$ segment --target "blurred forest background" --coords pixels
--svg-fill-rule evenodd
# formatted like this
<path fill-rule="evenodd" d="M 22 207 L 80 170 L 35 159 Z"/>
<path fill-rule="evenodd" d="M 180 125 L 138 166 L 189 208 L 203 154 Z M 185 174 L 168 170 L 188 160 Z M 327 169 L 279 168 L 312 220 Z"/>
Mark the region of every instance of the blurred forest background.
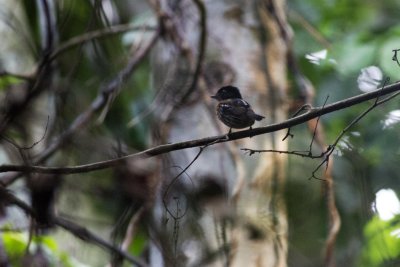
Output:
<path fill-rule="evenodd" d="M 210 98 L 221 86 L 231 84 L 241 88 L 245 99 L 266 119 L 255 124 L 253 128 L 283 121 L 303 105 L 321 106 L 374 90 L 389 76 L 391 84 L 400 79 L 400 65 L 396 60 L 396 49 L 400 49 L 400 3 L 396 0 L 375 1 L 261 0 L 142 0 L 0 0 L 0 163 L 30 166 L 75 166 L 123 157 L 158 145 L 227 134 L 228 128 L 216 121 L 215 104 Z M 0 212 L 0 266 L 284 266 L 303 267 L 326 266 L 354 266 L 359 267 L 400 266 L 400 163 L 400 118 L 399 99 L 395 98 L 371 111 L 341 137 L 328 163 L 317 169 L 323 159 L 273 153 L 244 153 L 241 148 L 307 151 L 313 141 L 312 152 L 318 155 L 327 148 L 356 117 L 373 104 L 373 100 L 322 117 L 291 129 L 292 138 L 281 141 L 286 134 L 286 130 L 230 142 L 176 151 L 155 157 L 126 158 L 97 171 L 38 173 L 29 171 L 1 173 Z"/>

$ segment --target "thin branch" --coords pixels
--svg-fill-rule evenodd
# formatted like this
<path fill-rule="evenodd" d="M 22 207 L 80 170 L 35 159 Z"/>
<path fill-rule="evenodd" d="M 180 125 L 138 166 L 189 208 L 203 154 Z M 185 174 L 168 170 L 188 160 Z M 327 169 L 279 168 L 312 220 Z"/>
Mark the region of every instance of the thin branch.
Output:
<path fill-rule="evenodd" d="M 316 122 L 315 127 L 313 130 L 312 140 L 311 140 L 309 148 L 309 152 L 311 155 L 312 151 L 312 147 L 315 140 L 316 134 L 317 134 L 317 130 L 319 123 L 321 117 L 318 117 Z M 325 100 L 323 104 L 323 106 L 324 108 L 328 100 L 329 96 L 330 95 L 328 95 Z M 323 145 L 324 144 L 320 144 L 322 148 Z"/>
<path fill-rule="evenodd" d="M 312 108 L 310 104 L 306 104 L 304 105 L 297 110 L 291 117 L 292 118 L 296 117 L 297 115 L 306 110 L 311 110 Z M 286 135 L 282 138 L 282 141 L 285 141 L 288 137 L 293 138 L 294 136 L 295 135 L 291 134 L 291 129 L 290 126 L 287 130 L 287 131 Z"/>
<path fill-rule="evenodd" d="M 293 150 L 293 151 L 280 150 L 270 149 L 264 150 L 260 150 L 245 148 L 241 148 L 241 150 L 248 154 L 250 156 L 256 153 L 274 153 L 283 154 L 292 155 L 309 158 L 312 159 L 318 159 L 324 157 L 324 154 L 325 152 L 320 153 L 322 154 L 316 155 L 310 154 L 310 151 L 297 151 Z"/>
<path fill-rule="evenodd" d="M 187 209 L 180 215 L 179 214 L 175 215 L 174 215 L 168 207 L 167 200 L 167 196 L 172 186 L 182 175 L 182 174 L 186 173 L 186 172 L 190 167 L 199 157 L 202 153 L 206 146 L 204 147 L 200 147 L 200 149 L 199 151 L 193 159 L 185 168 L 181 170 L 181 172 L 176 175 L 168 185 L 163 195 L 163 203 L 166 210 L 169 214 L 174 220 L 178 220 L 182 218 L 186 215 Z"/>
<path fill-rule="evenodd" d="M 145 31 L 155 31 L 158 29 L 155 27 L 146 25 L 140 26 L 136 26 L 129 24 L 123 24 L 121 25 L 117 25 L 102 29 L 90 32 L 74 37 L 60 45 L 50 56 L 50 60 L 53 60 L 62 53 L 73 48 L 74 47 L 96 39 L 103 38 L 118 34 L 123 33 L 130 31 L 136 31 L 140 30 Z"/>
<path fill-rule="evenodd" d="M 206 9 L 203 2 L 200 0 L 193 0 L 194 3 L 198 9 L 200 16 L 200 20 L 199 24 L 200 28 L 200 34 L 198 46 L 198 51 L 197 60 L 193 76 L 192 82 L 190 86 L 183 96 L 181 101 L 183 104 L 192 93 L 195 89 L 197 85 L 201 71 L 205 53 L 206 49 L 207 34 L 206 15 Z"/>
<path fill-rule="evenodd" d="M 169 144 L 160 145 L 140 152 L 117 158 L 83 165 L 67 167 L 24 166 L 22 165 L 7 165 L 9 164 L 0 165 L 0 172 L 8 172 L 12 171 L 21 172 L 51 173 L 60 174 L 68 174 L 89 172 L 109 168 L 124 163 L 127 159 L 148 158 L 174 151 L 190 148 L 231 141 L 273 132 L 295 126 L 317 117 L 353 106 L 372 99 L 400 91 L 400 81 L 379 90 L 359 95 L 330 104 L 323 107 L 314 108 L 303 114 L 279 123 L 273 124 L 263 127 L 255 128 L 231 133 L 227 135 L 223 135 L 215 136 Z M 395 97 L 391 95 L 388 100 L 375 103 L 381 104 Z"/>
<path fill-rule="evenodd" d="M 5 141 L 9 143 L 17 149 L 20 150 L 27 150 L 31 149 L 37 145 L 44 140 L 45 137 L 47 133 L 49 121 L 50 116 L 48 116 L 47 118 L 46 127 L 45 125 L 45 130 L 42 136 L 39 140 L 34 142 L 32 145 L 28 146 L 22 147 L 16 143 L 16 142 L 9 138 L 1 134 L 0 135 L 0 139 L 4 139 Z"/>
<path fill-rule="evenodd" d="M 300 24 L 313 38 L 323 46 L 328 49 L 332 46 L 331 45 L 329 41 L 324 37 L 322 33 L 318 31 L 316 27 L 314 26 L 308 21 L 299 13 L 293 9 L 291 9 L 289 13 L 289 17 L 290 16 Z"/>
<path fill-rule="evenodd" d="M 108 250 L 122 257 L 133 264 L 137 266 L 146 267 L 148 265 L 140 259 L 138 259 L 129 254 L 98 236 L 91 232 L 87 229 L 73 222 L 57 216 L 54 220 L 55 224 L 61 227 L 84 241 L 90 242 Z"/>
<path fill-rule="evenodd" d="M 181 170 L 181 172 L 176 175 L 168 185 L 163 195 L 163 203 L 167 211 L 175 221 L 176 221 L 184 217 L 187 211 L 187 208 L 185 211 L 182 215 L 174 215 L 170 210 L 168 207 L 167 202 L 167 196 L 172 186 L 193 164 L 200 156 L 202 153 L 207 147 L 217 143 L 217 141 L 214 141 L 199 148 L 199 151 L 193 159 L 185 168 Z M 190 176 L 189 177 L 191 180 Z"/>

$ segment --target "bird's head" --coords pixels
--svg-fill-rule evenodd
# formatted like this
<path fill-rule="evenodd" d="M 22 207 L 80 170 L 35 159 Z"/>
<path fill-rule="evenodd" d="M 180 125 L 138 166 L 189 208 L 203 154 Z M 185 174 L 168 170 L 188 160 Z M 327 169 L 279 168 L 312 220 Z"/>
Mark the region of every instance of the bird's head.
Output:
<path fill-rule="evenodd" d="M 236 98 L 242 99 L 242 97 L 237 87 L 232 86 L 228 85 L 230 86 L 225 86 L 220 88 L 217 93 L 216 95 L 210 97 L 219 101 Z"/>

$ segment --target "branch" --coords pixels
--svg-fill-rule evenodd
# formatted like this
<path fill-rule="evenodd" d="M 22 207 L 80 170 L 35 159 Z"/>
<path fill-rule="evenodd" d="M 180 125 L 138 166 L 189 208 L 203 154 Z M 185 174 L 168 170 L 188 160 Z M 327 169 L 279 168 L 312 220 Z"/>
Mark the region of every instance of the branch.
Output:
<path fill-rule="evenodd" d="M 398 92 L 383 99 L 379 98 L 383 95 L 379 94 L 384 90 L 386 84 L 389 80 L 389 78 L 387 78 L 384 82 L 382 89 L 377 90 L 378 95 L 376 98 L 374 103 L 360 114 L 347 125 L 337 137 L 333 143 L 333 144 L 329 145 L 325 152 L 324 153 L 324 159 L 317 167 L 313 172 L 311 177 L 308 179 L 315 178 L 319 179 L 315 175 L 322 165 L 326 163 L 328 166 L 329 162 L 329 159 L 331 155 L 334 151 L 338 143 L 347 131 L 357 123 L 365 116 L 371 111 L 378 106 L 392 99 L 397 96 L 400 92 Z"/>
<path fill-rule="evenodd" d="M 148 265 L 142 261 L 134 257 L 117 247 L 111 244 L 105 240 L 98 236 L 94 234 L 85 228 L 73 222 L 57 216 L 54 220 L 55 224 L 70 232 L 74 235 L 81 239 L 92 243 L 111 251 L 116 254 L 124 258 L 136 266 L 140 266 L 144 267 Z"/>
<path fill-rule="evenodd" d="M 203 62 L 206 48 L 207 33 L 206 16 L 206 9 L 203 2 L 200 0 L 193 0 L 194 3 L 198 9 L 200 16 L 200 20 L 199 24 L 200 28 L 200 34 L 198 46 L 198 51 L 197 60 L 195 68 L 193 75 L 193 79 L 191 84 L 190 86 L 183 96 L 181 100 L 183 104 L 193 92 L 195 90 L 200 75 Z"/>
<path fill-rule="evenodd" d="M 155 31 L 158 29 L 155 27 L 145 25 L 141 26 L 135 26 L 128 24 L 123 24 L 121 25 L 117 25 L 102 29 L 86 33 L 79 36 L 74 37 L 60 45 L 50 56 L 50 60 L 53 60 L 62 53 L 73 48 L 74 47 L 96 39 L 102 38 L 130 31 L 142 30 L 145 31 Z"/>
<path fill-rule="evenodd" d="M 317 177 L 316 176 L 317 171 L 325 164 L 328 169 L 328 165 L 331 154 L 333 153 L 338 143 L 341 139 L 348 131 L 352 127 L 356 124 L 365 116 L 371 111 L 378 106 L 385 103 L 400 94 L 399 91 L 382 99 L 381 100 L 382 93 L 385 89 L 386 83 L 390 80 L 387 78 L 384 83 L 382 88 L 373 92 L 378 94 L 373 104 L 361 113 L 348 124 L 336 138 L 334 142 L 326 148 L 323 152 L 318 155 L 314 155 L 312 152 L 312 145 L 314 141 L 315 135 L 320 117 L 317 118 L 317 122 L 314 128 L 314 133 L 308 151 L 287 151 L 270 149 L 268 150 L 260 150 L 244 148 L 240 149 L 246 153 L 249 153 L 250 156 L 256 153 L 262 153 L 266 152 L 293 155 L 310 158 L 311 159 L 323 158 L 323 160 L 314 170 L 311 175 L 310 179 L 314 178 L 320 180 L 325 180 Z M 322 108 L 323 110 L 326 103 L 326 100 Z M 287 136 L 290 134 L 286 134 L 286 138 Z M 342 100 L 338 102 L 343 102 Z"/>
<path fill-rule="evenodd" d="M 123 163 L 127 160 L 142 158 L 148 158 L 174 151 L 213 144 L 226 142 L 264 134 L 274 132 L 301 124 L 307 121 L 320 116 L 350 107 L 369 100 L 400 91 L 400 82 L 398 82 L 378 90 L 371 92 L 359 95 L 330 104 L 323 107 L 312 108 L 308 112 L 282 122 L 262 127 L 230 133 L 231 134 L 208 137 L 200 139 L 161 145 L 136 153 L 114 159 L 99 162 L 76 166 L 68 167 L 53 167 L 35 166 L 9 165 L 5 164 L 0 166 L 0 172 L 8 172 L 12 171 L 21 172 L 49 173 L 60 174 L 84 173 L 109 168 Z M 393 98 L 396 94 L 376 103 L 381 104 Z"/>
<path fill-rule="evenodd" d="M 114 246 L 105 240 L 91 232 L 85 228 L 75 223 L 63 218 L 57 216 L 53 218 L 55 224 L 63 228 L 79 238 L 85 241 L 87 241 L 109 250 L 115 253 L 124 258 L 133 264 L 137 266 L 145 267 L 148 265 L 142 261 L 143 260 L 138 259 L 123 251 L 119 248 Z M 8 190 L 7 191 L 3 186 L 0 190 L 0 198 L 1 202 L 17 206 L 18 207 L 31 217 L 35 218 L 36 214 L 30 206 L 23 201 L 16 197 Z"/>

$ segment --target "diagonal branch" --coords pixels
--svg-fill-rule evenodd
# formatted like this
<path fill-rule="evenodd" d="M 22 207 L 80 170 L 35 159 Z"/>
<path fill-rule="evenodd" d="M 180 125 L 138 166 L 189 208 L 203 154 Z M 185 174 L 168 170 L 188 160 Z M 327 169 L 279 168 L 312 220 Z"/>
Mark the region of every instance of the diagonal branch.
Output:
<path fill-rule="evenodd" d="M 87 229 L 73 222 L 60 217 L 55 217 L 54 220 L 55 224 L 64 229 L 68 231 L 77 237 L 85 241 L 95 244 L 112 252 L 122 257 L 136 266 L 144 267 L 148 265 L 142 261 L 134 257 L 126 252 L 115 246 L 98 236 L 91 232 Z"/>
<path fill-rule="evenodd" d="M 63 174 L 84 173 L 109 168 L 124 163 L 126 159 L 148 158 L 174 151 L 190 148 L 231 141 L 273 132 L 295 126 L 320 116 L 350 107 L 366 101 L 374 99 L 400 91 L 400 82 L 398 82 L 378 90 L 349 98 L 321 107 L 312 108 L 308 112 L 282 122 L 273 124 L 263 127 L 255 128 L 236 132 L 225 135 L 213 136 L 200 139 L 161 145 L 136 153 L 122 157 L 99 162 L 76 166 L 68 167 L 54 167 L 34 166 L 12 165 L 0 165 L 0 172 L 8 172 L 12 171 L 21 172 L 51 173 L 58 174 Z M 375 102 L 381 105 L 395 96 L 390 96 L 385 99 Z"/>
<path fill-rule="evenodd" d="M 136 266 L 145 267 L 148 265 L 141 260 L 142 259 L 138 259 L 127 253 L 119 248 L 114 246 L 105 240 L 95 234 L 91 232 L 87 229 L 73 222 L 59 216 L 55 216 L 53 219 L 55 224 L 71 233 L 77 237 L 83 240 L 97 245 L 101 247 L 111 251 L 122 257 Z M 30 206 L 23 201 L 16 197 L 9 191 L 2 187 L 0 189 L 0 199 L 2 203 L 5 203 L 19 207 L 22 210 L 29 216 L 35 218 L 36 214 Z"/>
<path fill-rule="evenodd" d="M 58 46 L 53 52 L 50 56 L 50 60 L 54 60 L 58 56 L 63 53 L 77 46 L 96 39 L 103 38 L 114 35 L 131 31 L 135 31 L 139 30 L 144 31 L 157 31 L 157 27 L 147 26 L 148 25 L 139 26 L 128 24 L 123 24 L 121 25 L 117 25 L 94 31 L 88 32 L 84 34 L 74 37 Z"/>

